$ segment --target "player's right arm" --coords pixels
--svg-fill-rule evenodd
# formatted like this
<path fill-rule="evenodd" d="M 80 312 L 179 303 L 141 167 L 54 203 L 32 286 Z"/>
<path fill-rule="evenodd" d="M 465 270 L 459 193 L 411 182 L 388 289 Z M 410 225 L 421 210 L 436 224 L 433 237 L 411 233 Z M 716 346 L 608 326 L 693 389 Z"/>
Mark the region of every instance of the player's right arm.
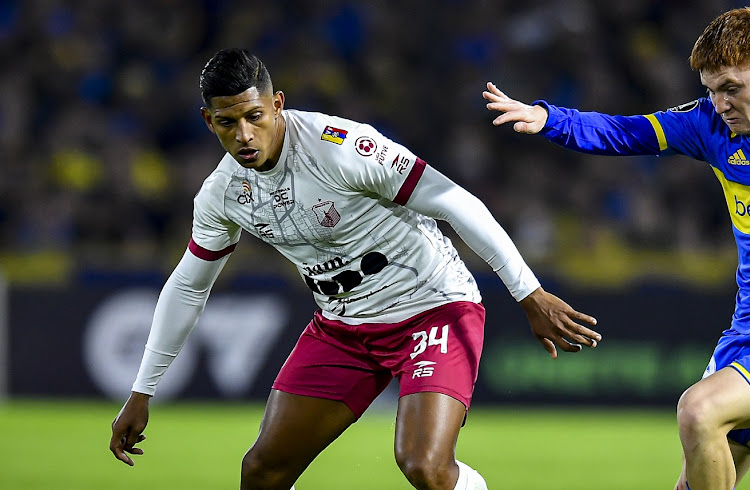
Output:
<path fill-rule="evenodd" d="M 116 458 L 131 466 L 135 464 L 127 454 L 143 454 L 142 449 L 133 446 L 145 439 L 143 432 L 148 422 L 149 414 L 148 406 L 150 398 L 155 394 L 157 384 L 184 345 L 203 311 L 214 283 L 235 247 L 241 232 L 240 228 L 223 215 L 223 200 L 224 180 L 221 172 L 215 172 L 205 183 L 195 200 L 192 235 L 188 248 L 163 287 L 156 305 L 150 331 L 139 370 L 129 398 L 113 422 L 110 449 Z"/>
<path fill-rule="evenodd" d="M 157 384 L 171 363 L 181 350 L 204 308 L 212 286 L 230 255 L 225 255 L 215 260 L 202 259 L 195 255 L 196 246 L 191 239 L 191 245 L 163 287 L 156 306 L 149 336 L 139 370 L 130 396 L 113 422 L 110 449 L 116 458 L 131 466 L 134 464 L 128 454 L 143 454 L 143 450 L 133 446 L 146 438 L 142 433 L 145 429 L 149 418 L 149 399 L 154 395 Z"/>

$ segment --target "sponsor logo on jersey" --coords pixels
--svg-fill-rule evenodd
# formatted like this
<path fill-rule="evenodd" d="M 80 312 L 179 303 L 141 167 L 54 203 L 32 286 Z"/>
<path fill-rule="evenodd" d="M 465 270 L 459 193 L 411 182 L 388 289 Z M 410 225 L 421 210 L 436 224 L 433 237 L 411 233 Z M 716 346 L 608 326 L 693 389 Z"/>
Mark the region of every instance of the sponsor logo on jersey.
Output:
<path fill-rule="evenodd" d="M 320 274 L 338 269 L 347 265 L 351 262 L 341 257 L 335 257 L 332 259 L 327 261 L 320 264 L 316 264 L 312 266 L 308 266 L 303 264 L 303 267 L 308 274 Z"/>
<path fill-rule="evenodd" d="M 321 136 L 321 140 L 329 141 L 336 144 L 341 145 L 345 139 L 347 135 L 347 131 L 337 128 L 330 126 L 326 126 Z"/>
<path fill-rule="evenodd" d="M 270 239 L 274 238 L 274 234 L 270 224 L 266 223 L 260 223 L 254 225 L 260 237 Z"/>
<path fill-rule="evenodd" d="M 361 155 L 366 157 L 374 154 L 377 149 L 377 145 L 375 141 L 371 138 L 367 136 L 360 136 L 355 142 L 355 148 L 357 152 Z"/>
<path fill-rule="evenodd" d="M 388 151 L 388 146 L 384 144 L 381 149 L 375 156 L 376 162 L 382 166 L 383 166 L 385 161 L 386 155 Z"/>
<path fill-rule="evenodd" d="M 750 165 L 750 160 L 749 162 L 741 148 L 733 153 L 729 158 L 728 156 L 727 162 L 732 165 Z"/>
<path fill-rule="evenodd" d="M 412 379 L 419 377 L 429 377 L 433 375 L 435 367 L 433 366 L 438 363 L 431 361 L 420 361 L 415 363 Z"/>
<path fill-rule="evenodd" d="M 361 284 L 364 278 L 369 275 L 377 274 L 387 266 L 389 262 L 386 256 L 380 252 L 374 251 L 364 255 L 360 261 L 359 269 L 347 270 L 340 272 L 329 279 L 315 279 L 308 275 L 304 275 L 305 282 L 312 291 L 329 296 L 349 292 Z M 309 273 L 334 269 L 347 265 L 348 261 L 338 257 L 312 267 L 304 266 L 305 270 Z M 366 295 L 358 298 L 340 299 L 340 301 L 351 302 L 364 299 L 379 291 L 371 291 Z M 381 290 L 391 286 L 386 284 Z"/>
<path fill-rule="evenodd" d="M 312 209 L 321 226 L 327 227 L 331 228 L 338 224 L 341 218 L 340 214 L 336 209 L 334 203 L 331 201 L 324 201 L 313 206 Z"/>
<path fill-rule="evenodd" d="M 407 156 L 401 157 L 399 153 L 394 159 L 391 164 L 391 168 L 396 170 L 399 174 L 403 174 L 404 171 L 408 168 L 410 163 L 410 159 Z"/>
<path fill-rule="evenodd" d="M 699 102 L 698 100 L 694 100 L 680 105 L 675 107 L 669 108 L 668 110 L 672 112 L 688 112 L 694 109 L 699 106 Z"/>
<path fill-rule="evenodd" d="M 274 209 L 281 208 L 285 208 L 293 205 L 295 201 L 290 196 L 290 187 L 281 188 L 270 193 L 274 201 L 273 206 Z"/>
<path fill-rule="evenodd" d="M 745 234 L 750 235 L 750 186 L 730 180 L 718 168 L 712 167 L 712 169 L 722 185 L 728 209 L 732 223 L 737 230 Z"/>
<path fill-rule="evenodd" d="M 237 198 L 237 202 L 242 205 L 247 204 L 253 201 L 252 189 L 249 183 L 243 180 L 241 184 L 242 187 L 242 191 Z"/>

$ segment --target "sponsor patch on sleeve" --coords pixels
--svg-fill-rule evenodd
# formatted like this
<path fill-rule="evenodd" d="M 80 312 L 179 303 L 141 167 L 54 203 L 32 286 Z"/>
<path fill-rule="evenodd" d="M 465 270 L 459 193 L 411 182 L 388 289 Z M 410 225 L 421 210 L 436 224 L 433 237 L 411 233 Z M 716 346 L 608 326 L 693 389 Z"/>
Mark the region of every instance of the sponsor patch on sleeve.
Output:
<path fill-rule="evenodd" d="M 363 156 L 367 157 L 375 153 L 378 147 L 378 146 L 374 139 L 368 136 L 360 136 L 355 142 L 355 148 L 358 153 Z"/>
<path fill-rule="evenodd" d="M 699 100 L 693 100 L 695 101 L 688 102 L 675 107 L 669 108 L 668 110 L 672 112 L 688 112 L 696 108 L 699 104 Z"/>
<path fill-rule="evenodd" d="M 347 131 L 337 128 L 330 126 L 326 126 L 321 136 L 321 140 L 329 141 L 336 144 L 341 145 L 345 139 L 347 135 Z"/>

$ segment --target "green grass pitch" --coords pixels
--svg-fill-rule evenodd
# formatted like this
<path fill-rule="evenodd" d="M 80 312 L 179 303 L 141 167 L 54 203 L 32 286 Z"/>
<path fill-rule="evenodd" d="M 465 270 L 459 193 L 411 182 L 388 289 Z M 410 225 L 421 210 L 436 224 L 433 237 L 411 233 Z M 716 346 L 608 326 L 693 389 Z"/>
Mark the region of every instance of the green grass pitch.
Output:
<path fill-rule="evenodd" d="M 255 437 L 263 407 L 257 404 L 184 402 L 171 404 L 152 404 L 144 456 L 135 456 L 136 466 L 131 468 L 115 460 L 109 451 L 110 423 L 120 407 L 104 402 L 23 399 L 0 403 L 0 488 L 29 490 L 140 489 L 238 489 L 240 459 Z M 680 467 L 680 454 L 675 418 L 671 411 L 553 408 L 479 408 L 473 409 L 459 440 L 457 456 L 483 473 L 490 489 L 517 490 L 551 489 L 564 490 L 672 490 Z M 296 485 L 298 490 L 394 490 L 411 488 L 399 472 L 393 457 L 394 411 L 369 412 L 314 461 Z"/>

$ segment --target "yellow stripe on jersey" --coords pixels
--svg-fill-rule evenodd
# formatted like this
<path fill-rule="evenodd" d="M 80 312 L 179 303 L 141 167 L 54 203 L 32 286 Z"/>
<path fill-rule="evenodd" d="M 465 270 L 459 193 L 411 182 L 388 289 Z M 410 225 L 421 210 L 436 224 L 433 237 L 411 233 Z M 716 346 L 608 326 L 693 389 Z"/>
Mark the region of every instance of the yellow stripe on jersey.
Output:
<path fill-rule="evenodd" d="M 745 377 L 748 382 L 750 382 L 750 372 L 747 370 L 741 365 L 735 361 L 730 364 L 731 367 L 733 367 L 738 371 Z"/>
<path fill-rule="evenodd" d="M 720 182 L 723 189 L 731 220 L 734 226 L 743 233 L 750 234 L 750 187 L 733 181 L 729 181 L 719 169 L 711 167 Z"/>
<path fill-rule="evenodd" d="M 652 126 L 656 134 L 659 145 L 660 151 L 666 150 L 668 146 L 667 143 L 665 134 L 661 125 L 658 120 L 654 114 L 645 115 L 645 116 Z"/>

